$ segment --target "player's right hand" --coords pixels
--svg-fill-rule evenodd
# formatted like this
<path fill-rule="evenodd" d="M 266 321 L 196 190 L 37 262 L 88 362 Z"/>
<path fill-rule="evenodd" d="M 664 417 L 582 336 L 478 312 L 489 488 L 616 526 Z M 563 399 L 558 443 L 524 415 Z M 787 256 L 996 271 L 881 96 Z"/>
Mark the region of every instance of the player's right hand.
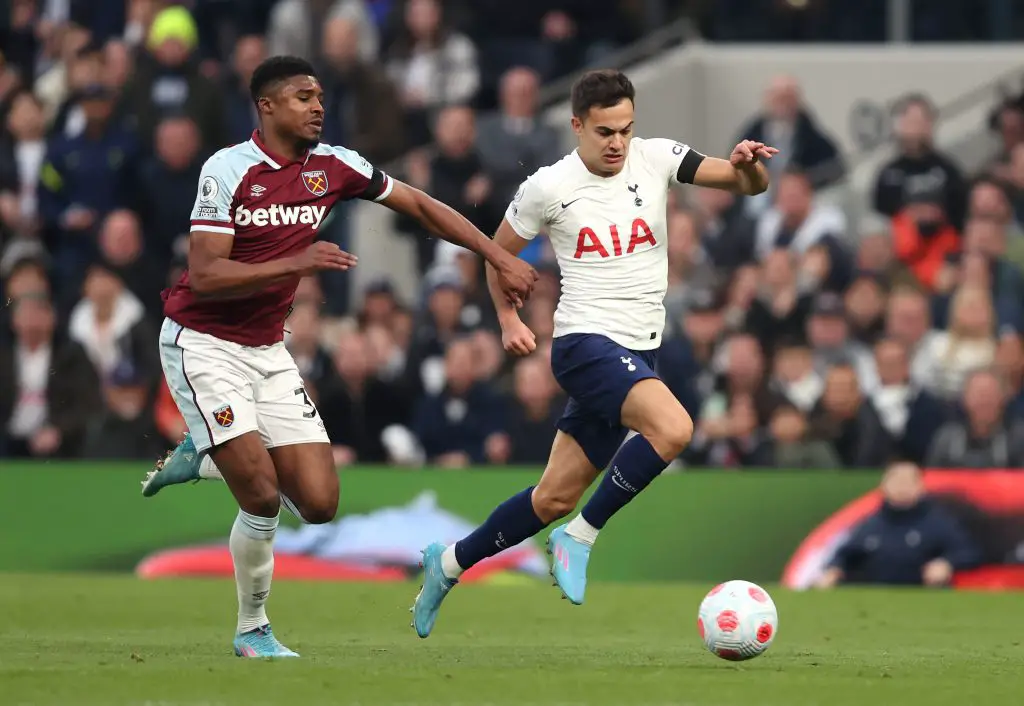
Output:
<path fill-rule="evenodd" d="M 505 351 L 518 356 L 527 356 L 536 349 L 536 336 L 529 327 L 516 316 L 515 320 L 502 326 L 502 343 Z"/>
<path fill-rule="evenodd" d="M 357 264 L 358 258 L 354 255 L 341 250 L 336 244 L 324 241 L 318 241 L 309 246 L 302 254 L 297 257 L 300 274 L 304 276 L 327 270 L 348 270 Z"/>
<path fill-rule="evenodd" d="M 528 263 L 514 256 L 509 255 L 495 268 L 499 279 L 499 285 L 509 302 L 520 309 L 531 293 L 535 283 L 539 277 L 535 269 Z"/>

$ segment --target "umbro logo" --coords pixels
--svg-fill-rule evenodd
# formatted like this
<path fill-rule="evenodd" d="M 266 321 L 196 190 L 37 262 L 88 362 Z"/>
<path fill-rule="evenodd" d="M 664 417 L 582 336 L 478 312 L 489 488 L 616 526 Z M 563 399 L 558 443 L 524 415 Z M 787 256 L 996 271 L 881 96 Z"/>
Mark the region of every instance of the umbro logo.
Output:
<path fill-rule="evenodd" d="M 266 191 L 266 187 L 259 185 L 252 185 L 250 191 L 251 197 L 258 197 Z"/>

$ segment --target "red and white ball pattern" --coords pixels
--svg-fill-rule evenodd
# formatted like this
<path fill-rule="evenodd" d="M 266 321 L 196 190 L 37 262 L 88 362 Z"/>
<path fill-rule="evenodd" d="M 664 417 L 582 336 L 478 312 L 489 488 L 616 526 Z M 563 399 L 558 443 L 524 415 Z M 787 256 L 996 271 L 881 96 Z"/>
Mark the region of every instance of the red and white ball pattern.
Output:
<path fill-rule="evenodd" d="M 773 642 L 778 628 L 778 614 L 775 604 L 767 592 L 758 585 L 742 580 L 732 580 L 718 585 L 707 594 L 701 604 L 698 615 L 698 631 L 708 650 L 719 657 L 732 661 L 741 661 L 751 659 L 765 652 Z"/>

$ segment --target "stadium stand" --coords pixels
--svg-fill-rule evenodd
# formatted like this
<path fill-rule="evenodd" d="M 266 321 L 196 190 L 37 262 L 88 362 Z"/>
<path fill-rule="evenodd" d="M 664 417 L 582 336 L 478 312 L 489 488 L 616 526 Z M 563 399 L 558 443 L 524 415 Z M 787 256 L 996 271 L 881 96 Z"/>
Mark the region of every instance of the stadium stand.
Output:
<path fill-rule="evenodd" d="M 1024 38 L 1024 10 L 1011 0 L 937 0 L 927 3 L 850 2 L 485 0 L 196 0 L 192 2 L 11 0 L 0 22 L 0 263 L 4 304 L 0 319 L 0 458 L 154 458 L 179 439 L 185 427 L 163 383 L 156 351 L 161 289 L 184 268 L 189 218 L 202 163 L 218 147 L 248 138 L 256 123 L 246 84 L 257 63 L 272 53 L 301 54 L 316 64 L 326 92 L 325 142 L 344 144 L 458 209 L 486 232 L 492 232 L 522 178 L 560 157 L 566 148 L 564 86 L 583 67 L 611 64 L 636 71 L 640 100 L 657 79 L 658 61 L 691 67 L 674 78 L 688 118 L 664 135 L 722 154 L 739 138 L 759 138 L 781 149 L 768 195 L 750 199 L 680 188 L 669 218 L 669 327 L 660 362 L 663 376 L 697 422 L 694 442 L 679 461 L 681 467 L 877 468 L 896 455 L 942 467 L 1024 467 L 1024 100 L 1021 59 L 984 50 L 985 78 L 943 75 L 944 90 L 922 85 L 837 110 L 829 99 L 830 77 L 811 82 L 760 57 L 756 86 L 721 84 L 725 72 L 747 66 L 718 52 L 765 51 L 766 43 L 839 43 L 854 49 L 893 38 L 894 22 L 910 42 L 983 42 Z M 333 437 L 337 464 L 542 464 L 565 402 L 546 362 L 559 286 L 557 265 L 541 237 L 524 252 L 542 274 L 524 317 L 542 344 L 530 359 L 506 358 L 478 259 L 357 203 L 337 207 L 324 236 L 367 257 L 361 272 L 304 281 L 287 324 L 288 341 Z M 641 135 L 652 124 L 638 105 Z M 902 18 L 890 8 L 914 5 Z"/>

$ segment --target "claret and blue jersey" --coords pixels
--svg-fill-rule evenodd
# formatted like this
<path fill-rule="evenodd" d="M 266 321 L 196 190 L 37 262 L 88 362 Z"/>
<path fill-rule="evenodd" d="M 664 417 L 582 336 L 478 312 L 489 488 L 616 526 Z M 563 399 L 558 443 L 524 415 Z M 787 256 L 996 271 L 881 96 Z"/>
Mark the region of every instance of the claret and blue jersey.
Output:
<path fill-rule="evenodd" d="M 342 147 L 320 144 L 311 148 L 303 161 L 289 161 L 268 151 L 255 131 L 250 140 L 218 151 L 204 165 L 191 218 L 191 231 L 218 233 L 234 237 L 230 259 L 247 263 L 259 263 L 299 254 L 314 242 L 319 227 L 337 201 L 353 199 L 383 200 L 390 194 L 393 180 L 355 152 Z M 268 286 L 261 293 L 228 303 L 198 299 L 190 289 L 188 272 L 165 294 L 165 314 L 182 326 L 242 345 L 267 346 L 283 339 L 283 323 L 292 302 L 297 281 Z"/>

